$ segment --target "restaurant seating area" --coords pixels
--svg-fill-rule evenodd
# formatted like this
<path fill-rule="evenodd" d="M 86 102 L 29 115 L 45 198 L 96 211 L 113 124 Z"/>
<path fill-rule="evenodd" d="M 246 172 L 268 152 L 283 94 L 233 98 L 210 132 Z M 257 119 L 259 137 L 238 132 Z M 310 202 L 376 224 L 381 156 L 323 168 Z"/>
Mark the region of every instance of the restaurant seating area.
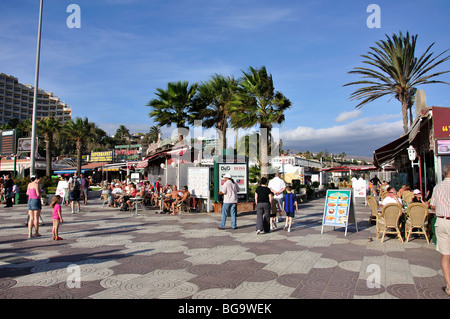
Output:
<path fill-rule="evenodd" d="M 392 203 L 385 205 L 381 205 L 382 200 L 388 195 L 382 192 L 378 202 L 376 197 L 370 195 L 366 197 L 366 202 L 370 209 L 371 213 L 368 221 L 369 225 L 375 223 L 377 232 L 377 239 L 381 238 L 381 242 L 385 241 L 386 235 L 393 235 L 402 242 L 408 242 L 412 239 L 412 235 L 424 236 L 428 244 L 432 236 L 431 221 L 435 214 L 429 209 L 427 203 L 411 202 L 414 196 L 413 192 L 405 192 L 401 197 L 404 205 Z"/>

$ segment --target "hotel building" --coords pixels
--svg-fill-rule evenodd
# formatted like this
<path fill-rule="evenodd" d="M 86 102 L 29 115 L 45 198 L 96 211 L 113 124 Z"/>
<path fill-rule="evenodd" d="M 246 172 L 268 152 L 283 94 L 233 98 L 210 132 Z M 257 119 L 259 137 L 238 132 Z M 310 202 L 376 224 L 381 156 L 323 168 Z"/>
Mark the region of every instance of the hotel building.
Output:
<path fill-rule="evenodd" d="M 11 120 L 16 118 L 22 121 L 32 117 L 33 111 L 34 88 L 32 85 L 19 83 L 18 79 L 10 75 L 0 73 L 0 126 L 7 123 Z M 70 106 L 63 102 L 51 92 L 45 91 L 39 89 L 38 94 L 38 98 L 36 112 L 36 119 L 52 116 L 58 119 L 63 123 L 66 121 L 71 119 L 71 110 Z"/>

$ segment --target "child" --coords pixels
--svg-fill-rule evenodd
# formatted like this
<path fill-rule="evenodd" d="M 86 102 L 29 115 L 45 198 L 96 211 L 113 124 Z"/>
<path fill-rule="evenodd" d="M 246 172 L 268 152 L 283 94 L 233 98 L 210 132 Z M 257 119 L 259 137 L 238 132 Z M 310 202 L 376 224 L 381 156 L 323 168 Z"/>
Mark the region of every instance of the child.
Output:
<path fill-rule="evenodd" d="M 62 240 L 62 238 L 58 236 L 59 227 L 60 223 L 63 223 L 63 221 L 61 209 L 61 196 L 57 195 L 55 195 L 50 205 L 53 209 L 53 218 L 52 216 L 53 222 L 53 226 L 52 230 L 53 240 Z"/>
<path fill-rule="evenodd" d="M 286 190 L 286 194 L 284 195 L 283 202 L 283 211 L 285 212 L 286 216 L 286 223 L 283 229 L 288 231 L 289 233 L 291 230 L 292 220 L 295 214 L 298 210 L 298 206 L 295 194 L 292 191 L 291 187 L 287 185 Z M 294 209 L 295 206 L 295 211 Z"/>

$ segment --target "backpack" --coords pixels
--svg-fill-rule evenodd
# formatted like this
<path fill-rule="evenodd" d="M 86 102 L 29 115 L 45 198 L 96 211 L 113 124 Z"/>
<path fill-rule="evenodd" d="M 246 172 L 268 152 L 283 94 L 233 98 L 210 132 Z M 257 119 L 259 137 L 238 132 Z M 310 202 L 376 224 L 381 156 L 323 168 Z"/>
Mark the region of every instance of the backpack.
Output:
<path fill-rule="evenodd" d="M 79 178 L 74 178 L 72 181 L 72 190 L 76 190 L 76 191 L 80 190 L 80 183 L 78 179 Z"/>

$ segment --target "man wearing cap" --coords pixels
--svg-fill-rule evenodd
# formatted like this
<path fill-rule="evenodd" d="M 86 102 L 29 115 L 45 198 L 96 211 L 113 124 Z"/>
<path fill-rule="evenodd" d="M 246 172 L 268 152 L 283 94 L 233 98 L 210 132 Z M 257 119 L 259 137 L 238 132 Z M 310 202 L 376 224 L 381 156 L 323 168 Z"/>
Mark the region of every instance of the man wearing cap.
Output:
<path fill-rule="evenodd" d="M 225 229 L 225 225 L 228 214 L 230 214 L 231 220 L 231 225 L 233 229 L 237 229 L 236 219 L 237 221 L 237 206 L 238 198 L 237 194 L 241 188 L 237 185 L 231 177 L 231 174 L 228 173 L 224 175 L 225 181 L 222 187 L 222 191 L 218 193 L 224 197 L 222 208 L 222 216 L 220 226 L 217 228 L 221 230 Z"/>
<path fill-rule="evenodd" d="M 436 250 L 441 253 L 441 267 L 446 283 L 443 289 L 447 295 L 450 295 L 450 164 L 447 164 L 444 169 L 444 175 L 445 179 L 440 183 L 434 187 L 432 197 L 430 203 L 431 210 L 435 210 L 437 219 L 435 224 L 437 241 Z"/>
<path fill-rule="evenodd" d="M 421 191 L 417 189 L 416 188 L 413 192 L 414 196 L 411 201 L 411 203 L 421 203 L 425 205 L 428 208 L 429 205 L 428 202 L 424 202 L 423 199 Z"/>

